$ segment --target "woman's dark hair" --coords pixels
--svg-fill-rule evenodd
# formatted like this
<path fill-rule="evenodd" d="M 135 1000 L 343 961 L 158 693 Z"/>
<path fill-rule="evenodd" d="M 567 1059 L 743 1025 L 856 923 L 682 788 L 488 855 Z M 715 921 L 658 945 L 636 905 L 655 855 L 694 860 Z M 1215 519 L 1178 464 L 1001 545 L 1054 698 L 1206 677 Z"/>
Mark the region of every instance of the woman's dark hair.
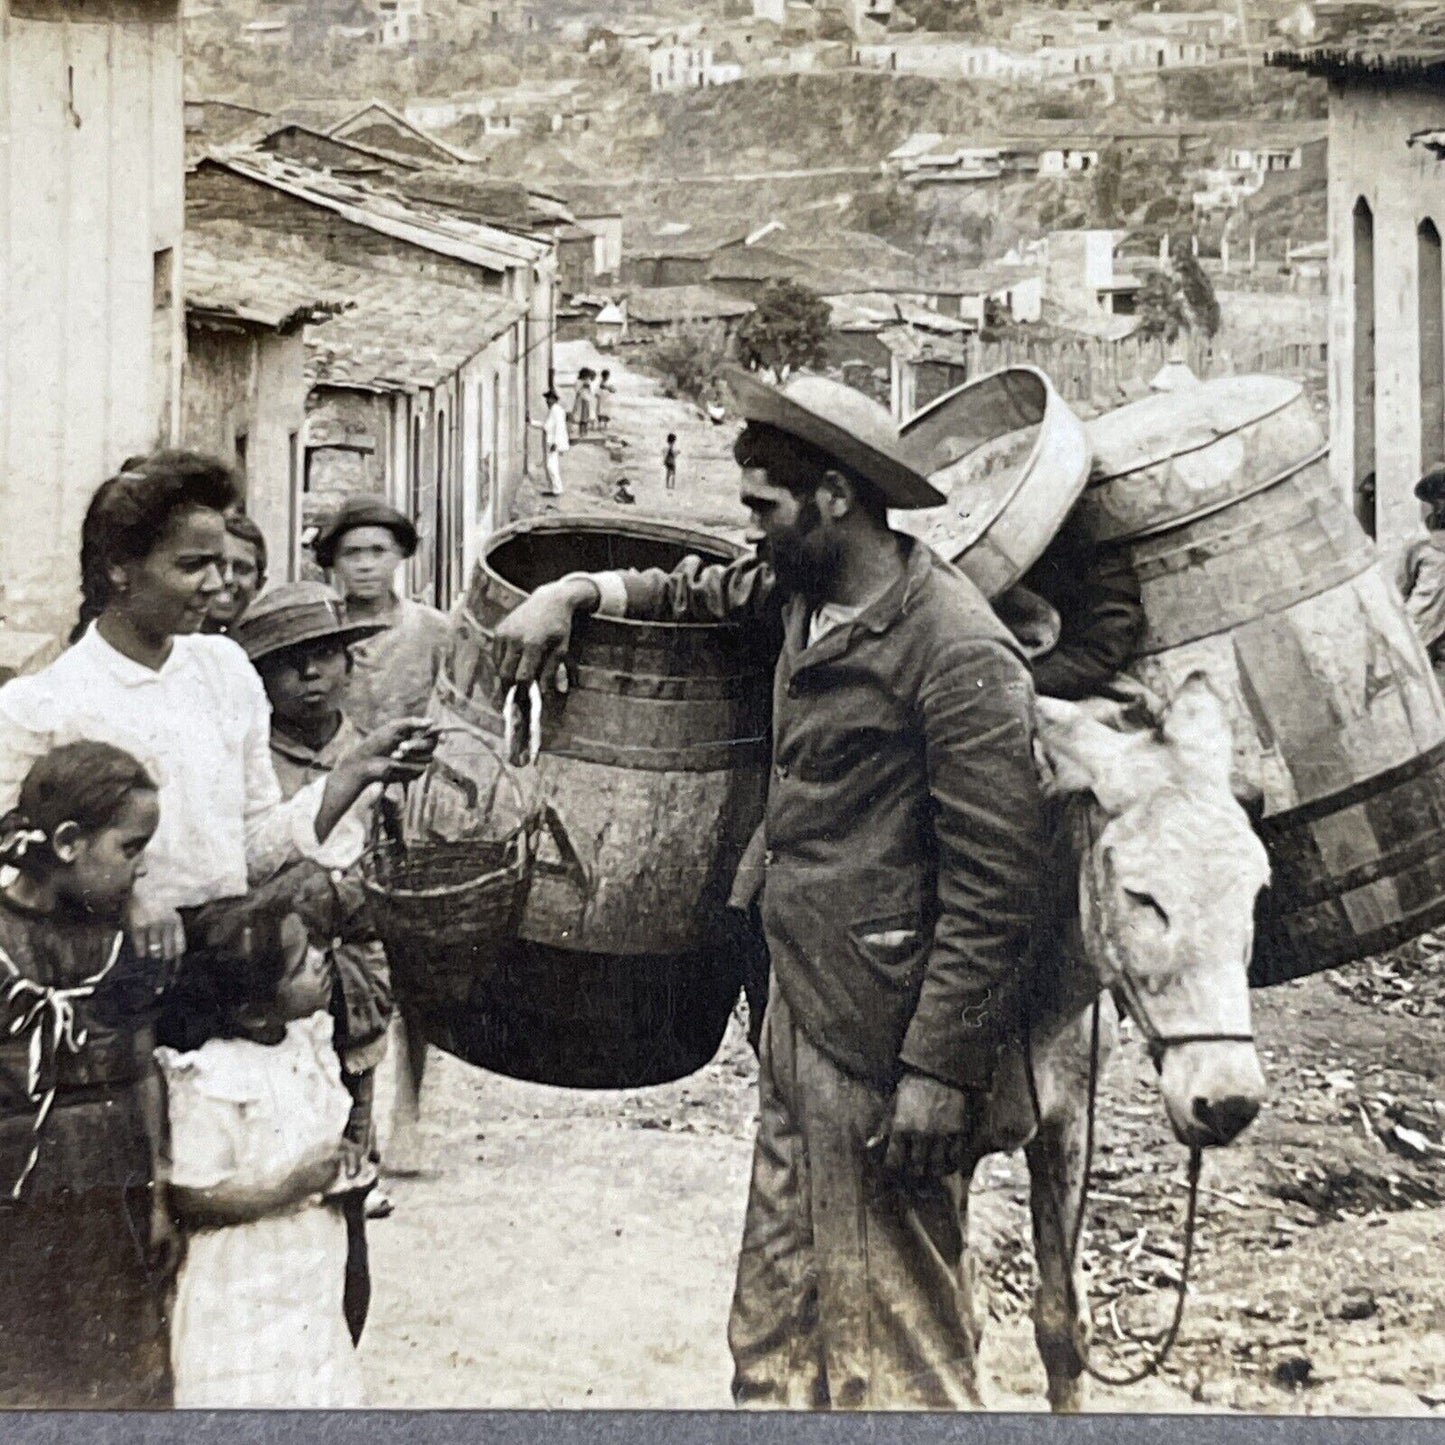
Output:
<path fill-rule="evenodd" d="M 736 441 L 732 452 L 739 467 L 765 470 L 771 482 L 802 498 L 810 497 L 827 471 L 836 472 L 848 479 L 855 492 L 860 509 L 879 526 L 887 527 L 887 501 L 873 484 L 822 450 L 770 424 L 748 421 Z"/>
<path fill-rule="evenodd" d="M 228 511 L 225 516 L 225 528 L 229 535 L 252 546 L 257 555 L 258 577 L 258 589 L 263 586 L 266 578 L 268 561 L 266 544 L 264 535 L 254 521 L 242 511 Z"/>
<path fill-rule="evenodd" d="M 102 484 L 92 498 L 82 526 L 81 555 L 82 605 L 71 640 L 76 641 L 88 625 L 105 611 L 112 598 L 111 567 L 146 558 L 178 514 L 200 507 L 223 513 L 241 500 L 232 472 L 216 458 L 189 451 L 160 451 L 138 461 L 132 457 L 118 474 Z"/>
<path fill-rule="evenodd" d="M 46 873 L 58 864 L 50 842 L 61 823 L 72 822 L 88 835 L 112 824 L 128 795 L 138 789 L 156 790 L 156 783 L 141 763 L 124 750 L 104 742 L 81 741 L 56 747 L 34 763 L 21 786 L 16 806 L 0 820 L 0 861 L 34 876 Z"/>

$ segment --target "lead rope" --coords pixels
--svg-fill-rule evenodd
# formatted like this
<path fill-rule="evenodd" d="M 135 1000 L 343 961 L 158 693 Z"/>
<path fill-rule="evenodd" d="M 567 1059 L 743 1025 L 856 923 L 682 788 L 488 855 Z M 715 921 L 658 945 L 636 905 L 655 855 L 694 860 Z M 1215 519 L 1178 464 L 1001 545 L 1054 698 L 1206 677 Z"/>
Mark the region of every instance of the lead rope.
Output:
<path fill-rule="evenodd" d="M 1084 1371 L 1095 1381 L 1116 1389 L 1137 1385 L 1159 1372 L 1176 1343 L 1184 1314 L 1196 1235 L 1198 1197 L 1203 1151 L 1197 1146 L 1190 1149 L 1188 1169 L 1188 1192 L 1179 1279 L 1171 1322 L 1161 1334 L 1152 1338 L 1124 1332 L 1126 1341 L 1144 1349 L 1152 1347 L 1154 1352 L 1143 1364 L 1125 1375 L 1110 1375 L 1092 1364 L 1086 1354 L 1082 1362 Z M 1047 1181 L 1051 1218 L 1060 1247 L 1065 1253 L 1066 1276 L 1071 1294 L 1074 1290 L 1075 1270 L 1087 1207 L 1093 1161 L 1100 1054 L 1101 996 L 1095 998 L 1092 1009 L 1090 1060 L 1084 1157 L 1078 1210 L 1071 1230 L 1065 1232 L 1066 1209 L 1052 1178 Z M 1037 1128 L 1043 1123 L 1034 1063 L 1032 1032 L 1026 1011 L 1023 1024 L 1026 1080 Z"/>

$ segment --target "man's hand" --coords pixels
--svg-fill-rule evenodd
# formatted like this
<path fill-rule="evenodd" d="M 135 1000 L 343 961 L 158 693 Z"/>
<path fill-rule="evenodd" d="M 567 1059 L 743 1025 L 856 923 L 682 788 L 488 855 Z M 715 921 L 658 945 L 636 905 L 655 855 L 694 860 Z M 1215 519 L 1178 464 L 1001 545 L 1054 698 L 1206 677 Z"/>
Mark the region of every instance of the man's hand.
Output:
<path fill-rule="evenodd" d="M 981 1096 L 914 1072 L 906 1072 L 897 1087 L 890 1116 L 880 1133 L 879 1144 L 886 1140 L 885 1169 L 915 1184 L 942 1178 L 959 1171 Z"/>
<path fill-rule="evenodd" d="M 544 686 L 566 691 L 566 677 L 561 665 L 570 642 L 574 616 L 580 610 L 598 605 L 599 595 L 595 585 L 580 579 L 569 579 L 541 586 L 502 621 L 495 633 L 493 648 L 494 661 L 500 686 L 504 690 L 514 684 L 523 688 L 535 681 Z"/>

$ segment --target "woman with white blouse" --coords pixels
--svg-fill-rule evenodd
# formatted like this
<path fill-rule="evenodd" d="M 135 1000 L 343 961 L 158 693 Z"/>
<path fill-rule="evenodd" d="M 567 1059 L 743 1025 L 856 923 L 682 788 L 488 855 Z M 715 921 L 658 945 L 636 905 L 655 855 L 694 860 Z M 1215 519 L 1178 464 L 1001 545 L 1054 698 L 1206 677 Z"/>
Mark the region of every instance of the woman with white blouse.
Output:
<path fill-rule="evenodd" d="M 336 868 L 352 864 L 364 843 L 367 808 L 354 806 L 378 784 L 418 776 L 435 748 L 435 733 L 425 719 L 403 719 L 369 734 L 327 776 L 284 802 L 271 761 L 269 704 L 258 676 L 240 647 L 226 637 L 201 633 L 211 603 L 223 586 L 226 511 L 239 502 L 235 482 L 219 462 L 187 452 L 159 453 L 104 483 L 91 502 L 82 530 L 82 610 L 73 645 L 45 670 L 0 687 L 0 813 L 14 804 L 21 781 L 35 759 L 59 744 L 85 739 L 109 742 L 138 758 L 158 784 L 161 817 L 136 892 L 129 926 L 137 952 L 174 962 L 185 948 L 179 909 L 238 895 L 300 856 Z"/>

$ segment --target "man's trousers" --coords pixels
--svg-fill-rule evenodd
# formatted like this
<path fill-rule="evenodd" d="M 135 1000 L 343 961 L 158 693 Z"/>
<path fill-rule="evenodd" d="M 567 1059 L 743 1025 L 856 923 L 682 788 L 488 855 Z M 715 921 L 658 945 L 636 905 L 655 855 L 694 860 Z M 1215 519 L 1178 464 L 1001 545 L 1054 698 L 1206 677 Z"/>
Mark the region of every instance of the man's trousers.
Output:
<path fill-rule="evenodd" d="M 964 1247 L 966 1198 L 959 1176 L 913 1187 L 882 1172 L 882 1150 L 865 1148 L 888 1118 L 892 1093 L 843 1072 L 801 1032 L 779 987 L 771 988 L 760 1051 L 760 1117 L 729 1335 L 735 1370 L 732 1394 L 739 1405 L 756 1407 L 973 1409 L 980 1406 L 975 1377 L 978 1338 Z"/>

